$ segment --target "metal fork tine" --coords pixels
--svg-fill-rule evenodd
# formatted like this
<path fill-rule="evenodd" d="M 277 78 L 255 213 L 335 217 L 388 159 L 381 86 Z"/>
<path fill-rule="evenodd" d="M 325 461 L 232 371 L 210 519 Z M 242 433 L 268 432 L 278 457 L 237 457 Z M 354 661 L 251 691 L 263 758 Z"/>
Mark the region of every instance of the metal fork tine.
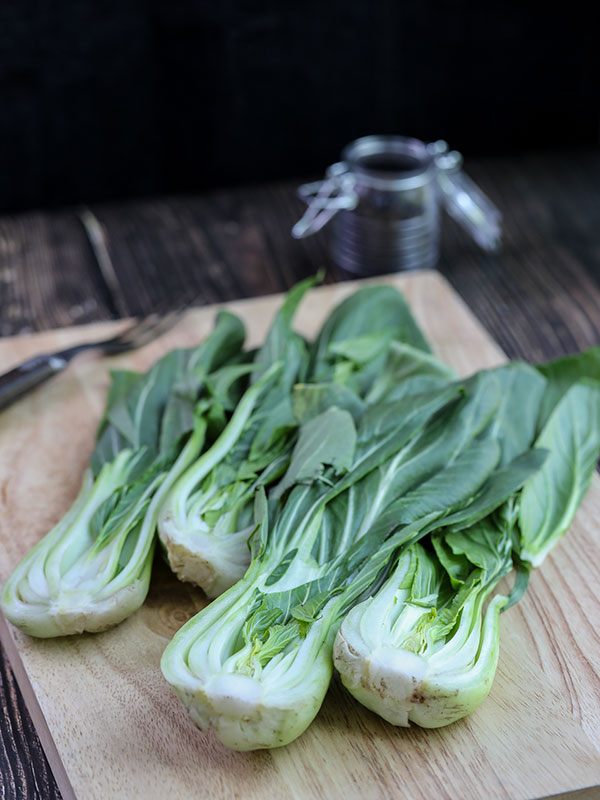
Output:
<path fill-rule="evenodd" d="M 141 325 L 134 328 L 126 330 L 118 340 L 120 344 L 138 347 L 158 337 L 167 331 L 177 322 L 180 317 L 179 312 L 175 313 L 171 313 L 162 317 L 150 317 L 146 319 L 146 324 Z"/>
<path fill-rule="evenodd" d="M 137 341 L 139 337 L 143 336 L 145 332 L 152 330 L 157 326 L 161 318 L 157 313 L 153 312 L 152 314 L 136 319 L 131 325 L 124 329 L 121 333 L 116 335 L 112 340 L 121 342 L 130 341 Z"/>
<path fill-rule="evenodd" d="M 135 322 L 119 334 L 106 342 L 99 345 L 107 353 L 113 354 L 140 347 L 159 337 L 168 331 L 177 323 L 188 306 L 187 304 L 162 314 L 155 312 Z"/>
<path fill-rule="evenodd" d="M 144 316 L 146 317 L 135 318 L 134 321 L 119 333 L 102 343 L 107 345 L 119 342 L 123 342 L 131 335 L 135 336 L 139 332 L 144 330 L 148 326 L 150 318 L 149 316 Z"/>

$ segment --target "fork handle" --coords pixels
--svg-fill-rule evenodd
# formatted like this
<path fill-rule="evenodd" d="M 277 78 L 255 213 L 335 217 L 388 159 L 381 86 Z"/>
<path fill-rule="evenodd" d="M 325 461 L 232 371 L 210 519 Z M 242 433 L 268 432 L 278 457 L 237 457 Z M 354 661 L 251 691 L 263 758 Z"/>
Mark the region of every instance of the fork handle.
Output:
<path fill-rule="evenodd" d="M 0 376 L 0 409 L 6 408 L 16 400 L 54 375 L 62 371 L 68 363 L 68 359 L 59 354 L 47 354 L 33 357 Z"/>

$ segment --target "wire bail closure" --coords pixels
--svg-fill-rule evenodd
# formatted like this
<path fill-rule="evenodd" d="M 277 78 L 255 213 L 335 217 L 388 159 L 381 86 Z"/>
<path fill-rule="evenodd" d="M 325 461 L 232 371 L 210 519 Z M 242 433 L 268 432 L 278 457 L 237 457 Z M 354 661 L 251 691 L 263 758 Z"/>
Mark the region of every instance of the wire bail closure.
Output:
<path fill-rule="evenodd" d="M 347 164 L 341 162 L 337 162 L 326 169 L 326 179 L 301 185 L 297 191 L 298 196 L 306 202 L 308 207 L 301 219 L 294 225 L 291 232 L 293 237 L 298 239 L 306 237 L 318 231 L 326 225 L 339 210 L 355 210 L 359 200 L 358 194 L 354 191 L 355 183 L 355 177 L 349 172 Z"/>

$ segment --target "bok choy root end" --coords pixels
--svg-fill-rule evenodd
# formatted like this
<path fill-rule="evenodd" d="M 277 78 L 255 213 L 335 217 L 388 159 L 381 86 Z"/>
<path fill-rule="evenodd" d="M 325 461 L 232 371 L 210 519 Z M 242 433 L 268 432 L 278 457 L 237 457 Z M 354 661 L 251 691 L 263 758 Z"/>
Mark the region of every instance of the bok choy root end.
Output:
<path fill-rule="evenodd" d="M 430 559 L 420 547 L 418 556 L 416 551 L 406 553 L 389 580 L 375 596 L 354 607 L 343 621 L 334 644 L 334 662 L 344 685 L 358 701 L 394 725 L 407 726 L 412 722 L 429 729 L 452 723 L 474 711 L 486 697 L 492 686 L 499 654 L 499 615 L 508 599 L 501 595 L 494 598 L 482 617 L 482 596 L 477 585 L 459 608 L 453 611 L 451 602 L 436 609 L 440 587 L 424 575 L 423 564 L 412 566 L 413 576 L 407 575 L 411 568 L 411 561 Z M 427 571 L 436 570 L 430 562 Z M 421 593 L 426 584 L 428 596 Z"/>

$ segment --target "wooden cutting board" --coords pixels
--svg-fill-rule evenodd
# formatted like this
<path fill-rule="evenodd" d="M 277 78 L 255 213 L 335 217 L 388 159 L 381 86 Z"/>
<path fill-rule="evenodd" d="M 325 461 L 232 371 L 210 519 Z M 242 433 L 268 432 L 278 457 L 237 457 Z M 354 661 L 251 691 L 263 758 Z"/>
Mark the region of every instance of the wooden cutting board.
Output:
<path fill-rule="evenodd" d="M 290 798 L 382 798 L 478 800 L 482 797 L 526 800 L 600 784 L 600 604 L 598 596 L 600 553 L 600 479 L 597 474 L 570 532 L 534 574 L 525 599 L 501 617 L 501 655 L 492 694 L 472 716 L 442 730 L 396 729 L 356 703 L 335 679 L 320 713 L 308 731 L 293 744 L 276 750 L 247 753 L 230 752 L 211 736 L 195 729 L 159 671 L 160 654 L 175 631 L 206 602 L 201 592 L 180 583 L 158 562 L 146 603 L 132 618 L 107 633 L 51 640 L 34 640 L 2 621 L 0 632 L 64 798 L 171 798 L 252 798 L 258 800 Z M 214 307 L 191 311 L 174 330 L 153 345 L 118 359 L 82 358 L 65 373 L 0 415 L 0 581 L 4 582 L 24 553 L 59 520 L 75 497 L 103 406 L 110 366 L 145 368 L 173 346 L 197 344 L 209 331 L 216 313 Z M 462 374 L 503 362 L 504 356 L 445 281 L 431 271 L 388 279 L 402 290 L 439 356 Z M 0 371 L 28 356 L 116 330 L 122 323 L 104 323 L 0 341 Z M 347 283 L 315 289 L 305 300 L 297 317 L 297 329 L 311 337 L 333 305 L 357 287 Z M 247 322 L 250 344 L 260 343 L 280 301 L 278 296 L 228 304 Z"/>

